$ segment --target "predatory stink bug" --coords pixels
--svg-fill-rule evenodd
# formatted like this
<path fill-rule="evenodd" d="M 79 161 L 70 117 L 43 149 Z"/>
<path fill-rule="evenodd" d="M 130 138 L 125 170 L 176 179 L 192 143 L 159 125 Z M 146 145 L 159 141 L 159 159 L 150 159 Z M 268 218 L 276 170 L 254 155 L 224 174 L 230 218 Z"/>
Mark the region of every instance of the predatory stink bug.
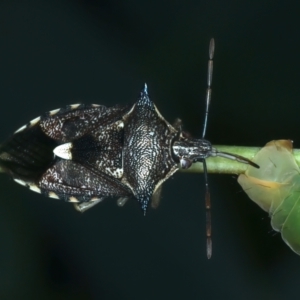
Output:
<path fill-rule="evenodd" d="M 136 198 L 145 214 L 150 200 L 153 206 L 157 206 L 160 196 L 162 184 L 180 168 L 189 168 L 194 162 L 202 162 L 204 167 L 206 187 L 207 233 L 207 255 L 211 257 L 211 242 L 210 201 L 205 158 L 212 156 L 221 156 L 258 167 L 247 159 L 237 155 L 218 151 L 205 138 L 209 105 L 211 97 L 211 86 L 213 67 L 214 41 L 212 38 L 209 49 L 208 78 L 208 86 L 206 100 L 206 110 L 203 134 L 201 139 L 194 139 L 181 130 L 180 120 L 173 126 L 165 120 L 149 97 L 146 83 L 137 102 L 130 106 L 116 106 L 108 108 L 101 105 L 86 105 L 80 104 L 70 105 L 63 109 L 53 110 L 31 121 L 26 125 L 17 130 L 11 138 L 0 146 L 0 168 L 10 174 L 16 182 L 49 197 L 75 203 L 75 207 L 82 212 L 88 209 L 108 197 L 118 197 L 118 205 L 122 205 L 130 198 Z"/>

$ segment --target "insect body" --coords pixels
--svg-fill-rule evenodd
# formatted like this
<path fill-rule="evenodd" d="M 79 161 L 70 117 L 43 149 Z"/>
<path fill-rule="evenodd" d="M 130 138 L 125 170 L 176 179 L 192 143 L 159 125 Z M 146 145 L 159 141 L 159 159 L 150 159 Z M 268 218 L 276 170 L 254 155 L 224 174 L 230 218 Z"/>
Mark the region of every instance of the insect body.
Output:
<path fill-rule="evenodd" d="M 257 166 L 245 158 L 232 154 L 220 152 L 212 146 L 210 142 L 204 139 L 205 129 L 202 139 L 191 139 L 181 129 L 180 122 L 173 126 L 165 120 L 149 97 L 146 84 L 137 102 L 131 106 L 122 107 L 118 106 L 109 108 L 98 105 L 71 105 L 64 109 L 53 110 L 21 127 L 11 138 L 0 147 L 0 165 L 2 169 L 11 174 L 15 181 L 47 196 L 75 203 L 76 208 L 81 211 L 86 210 L 107 197 L 119 197 L 118 204 L 122 204 L 132 197 L 136 198 L 145 214 L 150 200 L 155 207 L 159 200 L 162 183 L 166 180 L 180 168 L 189 168 L 194 162 L 203 162 L 206 171 L 205 159 L 210 156 L 220 156 Z M 212 39 L 210 50 L 209 74 L 205 126 L 207 121 L 208 107 L 211 91 L 212 60 L 214 44 Z M 210 200 L 207 181 L 206 199 L 208 214 L 210 220 Z M 208 220 L 208 231 L 207 235 L 210 241 L 210 223 Z"/>

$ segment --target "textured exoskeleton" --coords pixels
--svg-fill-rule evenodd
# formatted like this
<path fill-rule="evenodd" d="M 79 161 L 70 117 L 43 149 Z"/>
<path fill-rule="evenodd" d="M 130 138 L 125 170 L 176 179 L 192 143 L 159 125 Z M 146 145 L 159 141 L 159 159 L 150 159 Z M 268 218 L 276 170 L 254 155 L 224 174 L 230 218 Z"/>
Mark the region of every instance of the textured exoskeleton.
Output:
<path fill-rule="evenodd" d="M 181 126 L 172 126 L 164 119 L 150 99 L 145 85 L 138 101 L 131 107 L 121 107 L 117 106 L 109 108 L 98 105 L 71 105 L 64 109 L 53 110 L 33 120 L 15 132 L 13 136 L 0 147 L 0 163 L 2 170 L 11 174 L 15 181 L 49 197 L 76 203 L 76 208 L 81 211 L 86 210 L 107 197 L 119 197 L 118 204 L 123 205 L 129 197 L 137 198 L 145 214 L 150 199 L 155 207 L 159 200 L 162 183 L 181 167 L 186 168 L 190 167 L 194 162 L 203 161 L 209 156 L 221 156 L 252 164 L 249 160 L 238 156 L 220 152 L 211 146 L 210 142 L 204 139 L 192 139 L 186 136 L 181 130 Z"/>
<path fill-rule="evenodd" d="M 180 133 L 163 118 L 149 97 L 145 86 L 138 101 L 131 107 L 121 107 L 117 106 L 110 108 L 98 105 L 71 105 L 64 109 L 53 110 L 41 117 L 35 119 L 19 129 L 0 149 L 0 157 L 1 167 L 13 176 L 18 183 L 28 186 L 32 190 L 50 197 L 78 203 L 77 208 L 82 211 L 109 196 L 120 197 L 119 203 L 123 203 L 127 198 L 134 196 L 140 204 L 143 211 L 146 211 L 149 202 L 153 195 L 156 202 L 159 198 L 160 185 L 178 169 L 178 161 L 173 157 L 172 146 L 174 140 L 179 138 Z"/>

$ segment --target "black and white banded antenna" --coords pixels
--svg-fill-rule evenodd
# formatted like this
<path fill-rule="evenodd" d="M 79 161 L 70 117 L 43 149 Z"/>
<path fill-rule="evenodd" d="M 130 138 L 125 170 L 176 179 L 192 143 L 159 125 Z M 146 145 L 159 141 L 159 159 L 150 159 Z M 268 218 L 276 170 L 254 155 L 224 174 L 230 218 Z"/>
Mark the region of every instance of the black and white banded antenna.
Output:
<path fill-rule="evenodd" d="M 203 128 L 202 139 L 204 139 L 206 134 L 207 127 L 207 123 L 209 111 L 209 108 L 211 100 L 212 88 L 211 90 L 213 71 L 213 61 L 215 46 L 214 38 L 213 37 L 210 41 L 209 48 L 209 58 L 208 62 L 207 81 L 206 100 L 206 104 L 205 115 L 204 124 Z"/>
<path fill-rule="evenodd" d="M 212 240 L 211 236 L 212 232 L 211 227 L 211 206 L 210 193 L 209 189 L 207 171 L 206 161 L 204 158 L 202 162 L 203 164 L 203 168 L 205 180 L 205 196 L 206 218 L 206 246 L 207 258 L 210 259 L 212 254 Z M 205 139 L 205 137 L 207 126 L 208 117 L 212 91 L 211 87 L 212 83 L 213 67 L 213 60 L 215 47 L 215 43 L 213 38 L 211 38 L 209 46 L 209 58 L 208 63 L 207 80 L 206 101 L 205 116 L 203 130 L 202 139 Z"/>
<path fill-rule="evenodd" d="M 205 194 L 206 218 L 207 253 L 207 257 L 211 259 L 212 251 L 212 243 L 211 236 L 212 232 L 211 227 L 211 204 L 207 171 L 206 158 L 219 156 L 224 158 L 233 160 L 250 165 L 256 168 L 260 167 L 247 158 L 241 156 L 236 154 L 220 151 L 212 146 L 210 142 L 205 139 L 209 109 L 211 98 L 212 89 L 211 88 L 212 82 L 214 47 L 215 49 L 214 39 L 211 39 L 209 46 L 208 76 L 207 83 L 205 116 L 203 134 L 201 139 L 191 139 L 183 136 L 178 140 L 174 141 L 172 148 L 174 157 L 177 158 L 182 169 L 190 168 L 193 163 L 200 162 L 203 164 L 203 168 L 205 180 L 206 193 Z"/>

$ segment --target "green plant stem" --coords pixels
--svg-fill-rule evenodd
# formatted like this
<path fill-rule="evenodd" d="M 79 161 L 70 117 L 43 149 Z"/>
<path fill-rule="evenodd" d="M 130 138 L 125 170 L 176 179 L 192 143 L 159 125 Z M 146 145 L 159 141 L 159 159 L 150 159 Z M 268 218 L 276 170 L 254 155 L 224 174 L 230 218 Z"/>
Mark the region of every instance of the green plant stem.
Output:
<path fill-rule="evenodd" d="M 220 157 L 210 157 L 206 160 L 208 173 L 231 174 L 240 174 L 245 172 L 248 166 L 248 165 L 233 160 L 227 159 Z M 213 146 L 220 151 L 226 152 L 239 155 L 252 160 L 256 154 L 261 148 L 259 147 L 232 146 L 215 145 Z M 188 169 L 179 169 L 183 172 L 188 172 L 203 173 L 203 163 L 195 163 Z M 297 164 L 300 168 L 300 149 L 293 149 L 293 154 Z M 4 172 L 4 170 L 0 168 L 0 172 Z"/>
<path fill-rule="evenodd" d="M 237 174 L 244 173 L 249 165 L 232 160 L 219 157 L 210 157 L 206 160 L 208 173 L 233 174 Z M 259 147 L 230 146 L 218 145 L 213 146 L 220 151 L 239 155 L 252 160 L 256 154 L 261 148 Z M 184 170 L 180 171 L 186 172 L 190 172 L 203 173 L 203 163 L 194 163 L 191 168 Z M 293 152 L 296 162 L 300 167 L 300 149 L 294 149 Z"/>

